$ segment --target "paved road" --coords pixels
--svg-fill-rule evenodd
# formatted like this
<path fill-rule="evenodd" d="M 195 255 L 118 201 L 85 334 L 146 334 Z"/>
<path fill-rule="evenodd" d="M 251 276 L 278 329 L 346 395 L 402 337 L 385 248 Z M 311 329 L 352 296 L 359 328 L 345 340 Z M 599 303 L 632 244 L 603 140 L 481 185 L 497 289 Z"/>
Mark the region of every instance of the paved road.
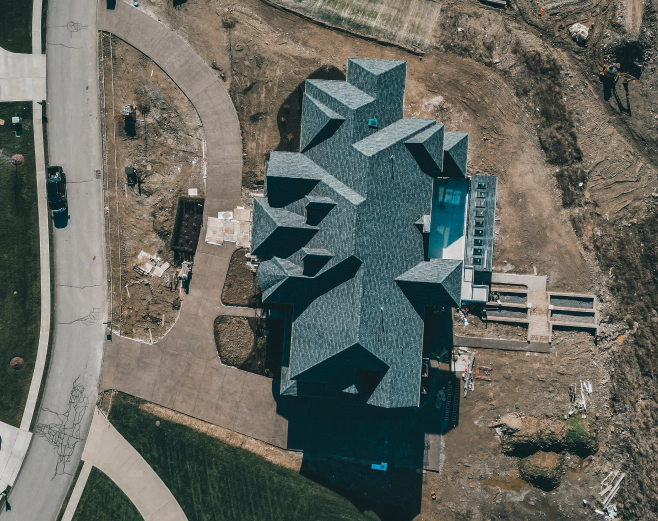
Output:
<path fill-rule="evenodd" d="M 19 476 L 10 496 L 11 511 L 0 514 L 1 520 L 46 521 L 55 519 L 81 455 L 84 439 L 91 423 L 103 352 L 105 309 L 105 281 L 102 196 L 100 181 L 95 179 L 95 170 L 101 167 L 100 137 L 97 96 L 96 23 L 96 3 L 84 0 L 61 0 L 49 3 L 47 63 L 49 157 L 51 163 L 62 165 L 67 173 L 69 194 L 70 220 L 66 228 L 54 230 L 55 290 L 55 327 L 51 359 L 42 406 L 31 445 Z"/>

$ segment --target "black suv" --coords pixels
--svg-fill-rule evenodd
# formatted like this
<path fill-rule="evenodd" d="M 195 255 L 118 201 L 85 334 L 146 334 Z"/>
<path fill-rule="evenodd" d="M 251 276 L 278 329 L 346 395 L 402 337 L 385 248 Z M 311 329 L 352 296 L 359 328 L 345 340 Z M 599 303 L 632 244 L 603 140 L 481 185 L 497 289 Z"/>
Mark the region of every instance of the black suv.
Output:
<path fill-rule="evenodd" d="M 67 201 L 66 176 L 61 166 L 48 166 L 46 173 L 46 187 L 48 202 L 54 218 L 56 214 L 66 214 L 68 206 Z"/>

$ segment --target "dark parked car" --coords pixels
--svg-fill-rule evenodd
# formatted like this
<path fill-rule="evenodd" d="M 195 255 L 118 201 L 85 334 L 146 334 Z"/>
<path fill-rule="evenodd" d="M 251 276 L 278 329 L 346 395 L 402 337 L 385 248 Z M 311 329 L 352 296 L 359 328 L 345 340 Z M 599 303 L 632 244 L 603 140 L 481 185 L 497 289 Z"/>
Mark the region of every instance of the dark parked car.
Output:
<path fill-rule="evenodd" d="M 54 216 L 57 214 L 66 214 L 68 208 L 67 199 L 66 176 L 61 166 L 48 166 L 46 174 L 46 189 L 49 206 Z"/>

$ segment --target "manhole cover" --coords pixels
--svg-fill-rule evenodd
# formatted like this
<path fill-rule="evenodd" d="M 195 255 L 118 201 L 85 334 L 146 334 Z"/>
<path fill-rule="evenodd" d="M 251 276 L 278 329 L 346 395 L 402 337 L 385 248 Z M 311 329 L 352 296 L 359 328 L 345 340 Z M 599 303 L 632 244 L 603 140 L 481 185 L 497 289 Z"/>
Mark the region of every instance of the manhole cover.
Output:
<path fill-rule="evenodd" d="M 15 357 L 10 360 L 10 367 L 16 371 L 20 370 L 24 367 L 25 363 L 24 359 L 20 357 Z"/>

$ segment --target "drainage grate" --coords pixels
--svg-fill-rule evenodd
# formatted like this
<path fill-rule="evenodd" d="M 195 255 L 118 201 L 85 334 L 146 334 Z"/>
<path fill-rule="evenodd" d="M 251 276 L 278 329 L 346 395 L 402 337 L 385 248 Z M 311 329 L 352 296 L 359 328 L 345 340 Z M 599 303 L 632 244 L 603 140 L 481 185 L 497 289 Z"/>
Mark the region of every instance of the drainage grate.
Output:
<path fill-rule="evenodd" d="M 95 170 L 95 175 L 96 179 L 101 179 L 101 170 Z"/>

